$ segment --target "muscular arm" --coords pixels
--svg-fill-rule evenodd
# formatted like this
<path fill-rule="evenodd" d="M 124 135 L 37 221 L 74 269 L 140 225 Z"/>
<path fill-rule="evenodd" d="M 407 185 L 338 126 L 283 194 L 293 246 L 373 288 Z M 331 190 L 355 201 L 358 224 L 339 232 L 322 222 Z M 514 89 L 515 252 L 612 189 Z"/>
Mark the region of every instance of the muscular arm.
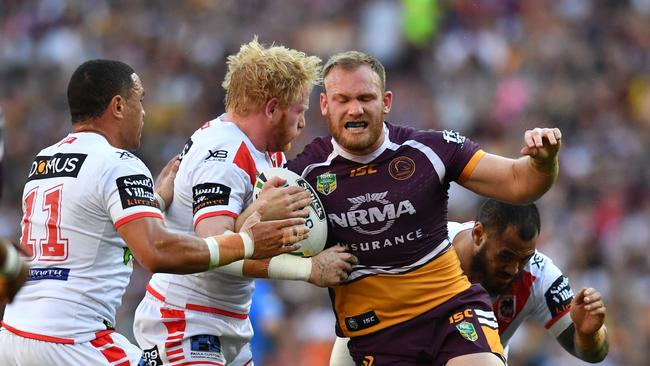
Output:
<path fill-rule="evenodd" d="M 119 227 L 118 231 L 127 244 L 135 257 L 145 268 L 154 273 L 162 272 L 183 274 L 201 272 L 209 269 L 210 259 L 210 251 L 203 239 L 181 234 L 170 233 L 165 228 L 161 219 L 145 217 L 133 220 Z M 219 265 L 224 265 L 244 257 L 243 246 L 229 241 L 222 240 L 219 244 Z"/>
<path fill-rule="evenodd" d="M 151 272 L 165 272 L 182 274 L 200 272 L 215 266 L 222 266 L 246 258 L 266 258 L 298 249 L 299 245 L 293 245 L 304 238 L 306 231 L 304 224 L 304 219 L 294 219 L 259 222 L 259 214 L 253 214 L 244 227 L 246 235 L 234 234 L 225 234 L 211 237 L 210 244 L 203 239 L 191 236 L 171 233 L 163 227 L 163 221 L 157 218 L 145 217 L 135 219 L 119 227 L 118 231 L 140 263 Z M 242 238 L 247 235 L 252 239 L 252 243 L 248 243 Z M 213 246 L 211 251 L 209 245 Z"/>
<path fill-rule="evenodd" d="M 571 316 L 573 323 L 557 338 L 559 343 L 569 352 L 575 356 L 587 362 L 594 363 L 602 361 L 608 353 L 609 345 L 608 336 L 604 322 L 606 313 L 606 309 L 602 300 L 601 294 L 592 288 L 584 288 L 576 294 L 571 303 Z"/>
<path fill-rule="evenodd" d="M 557 340 L 563 348 L 576 357 L 584 361 L 592 363 L 602 362 L 608 353 L 609 343 L 605 325 L 603 326 L 593 335 L 579 335 L 575 330 L 574 324 L 571 324 L 565 331 L 561 333 Z"/>
<path fill-rule="evenodd" d="M 478 194 L 511 203 L 520 204 L 531 202 L 542 196 L 552 185 L 558 175 L 558 162 L 557 155 L 559 151 L 561 134 L 558 129 L 535 129 L 526 132 L 524 139 L 524 146 L 521 151 L 523 156 L 517 159 L 513 159 L 491 154 L 486 154 L 480 160 L 469 177 L 460 184 Z"/>

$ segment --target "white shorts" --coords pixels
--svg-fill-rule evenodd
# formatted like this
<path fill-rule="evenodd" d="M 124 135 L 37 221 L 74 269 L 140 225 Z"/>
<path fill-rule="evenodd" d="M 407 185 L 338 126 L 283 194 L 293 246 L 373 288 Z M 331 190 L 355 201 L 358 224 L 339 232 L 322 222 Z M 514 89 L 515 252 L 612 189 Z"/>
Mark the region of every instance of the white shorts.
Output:
<path fill-rule="evenodd" d="M 132 344 L 123 336 L 118 333 L 113 332 L 91 341 L 77 344 L 62 344 L 32 339 L 19 336 L 3 328 L 0 332 L 0 365 L 7 366 L 41 366 L 46 365 L 57 366 L 100 365 L 123 366 L 137 366 L 143 353 L 139 348 Z"/>
<path fill-rule="evenodd" d="M 170 305 L 157 299 L 147 292 L 136 310 L 133 329 L 136 340 L 143 350 L 143 358 L 148 362 L 143 365 L 150 366 L 190 364 L 194 365 L 231 366 L 253 366 L 251 346 L 250 341 L 253 335 L 252 326 L 248 318 L 240 319 L 200 311 L 188 310 Z"/>

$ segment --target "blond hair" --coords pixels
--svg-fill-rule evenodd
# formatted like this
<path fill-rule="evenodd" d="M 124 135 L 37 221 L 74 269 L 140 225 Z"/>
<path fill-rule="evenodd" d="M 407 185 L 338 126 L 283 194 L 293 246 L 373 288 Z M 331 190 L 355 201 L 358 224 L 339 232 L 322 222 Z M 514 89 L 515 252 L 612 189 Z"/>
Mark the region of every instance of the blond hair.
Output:
<path fill-rule="evenodd" d="M 379 76 L 380 84 L 383 92 L 385 89 L 386 78 L 385 69 L 381 62 L 374 57 L 365 53 L 357 51 L 344 51 L 336 54 L 330 57 L 323 68 L 323 74 L 322 78 L 324 79 L 334 67 L 339 66 L 346 70 L 354 70 L 363 65 L 367 65 Z"/>
<path fill-rule="evenodd" d="M 286 108 L 300 99 L 305 91 L 310 91 L 313 86 L 320 83 L 321 59 L 315 56 L 308 56 L 302 52 L 282 46 L 275 46 L 265 47 L 259 43 L 256 36 L 251 42 L 242 45 L 238 53 L 227 58 L 228 70 L 222 85 L 226 92 L 226 110 L 231 110 L 240 115 L 245 116 L 262 108 L 266 102 L 274 97 L 278 98 L 281 108 Z"/>

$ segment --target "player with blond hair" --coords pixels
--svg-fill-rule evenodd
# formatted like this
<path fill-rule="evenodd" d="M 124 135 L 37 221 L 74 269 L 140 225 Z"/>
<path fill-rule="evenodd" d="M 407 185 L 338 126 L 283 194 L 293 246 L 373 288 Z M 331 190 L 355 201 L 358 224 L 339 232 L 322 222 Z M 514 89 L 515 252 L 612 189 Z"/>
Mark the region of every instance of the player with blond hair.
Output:
<path fill-rule="evenodd" d="M 174 199 L 167 212 L 167 221 L 171 230 L 205 237 L 239 229 L 244 218 L 264 201 L 267 209 L 262 220 L 305 217 L 311 197 L 304 189 L 297 187 L 281 187 L 285 181 L 274 179 L 273 186 L 265 189 L 268 199 L 255 201 L 251 206 L 254 183 L 259 172 L 271 167 L 282 167 L 286 160 L 284 153 L 305 126 L 305 113 L 309 106 L 309 95 L 314 85 L 320 83 L 320 59 L 282 46 L 265 47 L 255 40 L 241 46 L 238 53 L 228 57 L 228 70 L 222 85 L 226 91 L 226 113 L 204 124 L 188 140 L 181 154 L 181 163 L 174 184 Z M 254 285 L 252 280 L 243 276 L 267 277 L 283 279 L 297 277 L 321 286 L 336 284 L 344 278 L 340 274 L 351 269 L 350 262 L 355 258 L 338 247 L 307 259 L 300 258 L 299 268 L 284 265 L 286 258 L 282 256 L 263 261 L 237 262 L 222 271 L 192 275 L 155 274 L 147 286 L 147 293 L 136 311 L 134 333 L 140 346 L 145 349 L 143 359 L 150 365 L 183 362 L 205 365 L 252 365 L 250 342 L 253 332 L 248 316 Z"/>
<path fill-rule="evenodd" d="M 130 152 L 139 148 L 145 113 L 143 106 L 144 89 L 138 76 L 129 65 L 114 60 L 91 60 L 80 65 L 71 76 L 67 91 L 73 129 L 66 137 L 39 152 L 30 167 L 22 197 L 23 211 L 21 244 L 30 265 L 30 278 L 5 311 L 0 338 L 0 365 L 136 365 L 141 358 L 142 351 L 114 330 L 116 312 L 130 278 L 133 256 L 151 272 L 193 273 L 207 270 L 245 258 L 264 258 L 294 250 L 283 245 L 298 242 L 306 233 L 303 219 L 296 218 L 271 222 L 259 222 L 260 213 L 253 214 L 239 234 L 214 235 L 204 239 L 169 231 L 165 228 L 160 204 L 171 200 L 171 192 L 156 191 L 150 172 L 141 160 Z M 14 251 L 9 250 L 3 271 L 15 279 L 17 264 Z M 174 170 L 171 160 L 165 171 Z M 167 198 L 157 199 L 157 193 Z"/>

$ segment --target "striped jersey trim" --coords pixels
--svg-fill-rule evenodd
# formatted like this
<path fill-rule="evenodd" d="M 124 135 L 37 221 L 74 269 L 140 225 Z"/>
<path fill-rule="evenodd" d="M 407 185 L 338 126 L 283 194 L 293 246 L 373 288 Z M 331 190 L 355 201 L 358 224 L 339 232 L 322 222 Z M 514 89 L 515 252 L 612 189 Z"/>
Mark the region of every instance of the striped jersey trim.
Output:
<path fill-rule="evenodd" d="M 498 325 L 497 320 L 493 312 L 483 311 L 479 309 L 473 309 L 475 313 L 480 324 L 487 326 L 493 329 L 498 329 Z"/>
<path fill-rule="evenodd" d="M 179 307 L 189 310 L 202 312 L 207 313 L 215 314 L 238 319 L 248 319 L 248 314 L 237 313 L 212 307 L 196 304 L 186 303 L 185 306 L 179 306 Z M 165 296 L 160 293 L 153 288 L 150 284 L 147 284 L 146 291 L 153 297 L 159 301 L 167 303 Z M 170 305 L 177 306 L 177 305 L 169 303 Z"/>
<path fill-rule="evenodd" d="M 358 265 L 354 266 L 348 278 L 344 283 L 352 282 L 366 276 L 371 275 L 385 274 L 394 275 L 405 273 L 411 271 L 420 267 L 435 259 L 445 252 L 449 248 L 451 247 L 450 241 L 446 239 L 429 253 L 413 263 L 402 267 L 378 266 L 368 266 Z"/>

